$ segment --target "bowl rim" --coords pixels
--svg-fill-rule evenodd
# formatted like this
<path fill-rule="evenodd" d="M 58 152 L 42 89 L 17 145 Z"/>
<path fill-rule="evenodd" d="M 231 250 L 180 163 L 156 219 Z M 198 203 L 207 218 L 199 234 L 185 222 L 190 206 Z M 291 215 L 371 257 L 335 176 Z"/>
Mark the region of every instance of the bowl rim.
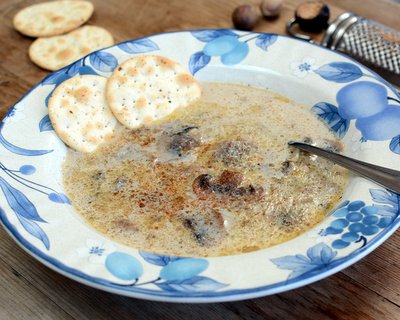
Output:
<path fill-rule="evenodd" d="M 63 275 L 80 283 L 105 291 L 131 297 L 140 298 L 148 300 L 168 302 L 202 303 L 232 301 L 250 299 L 283 292 L 307 285 L 327 277 L 335 273 L 340 271 L 363 258 L 375 249 L 394 233 L 400 226 L 399 215 L 394 222 L 365 246 L 355 252 L 354 256 L 348 255 L 346 260 L 319 273 L 308 276 L 302 279 L 296 279 L 283 281 L 263 286 L 243 289 L 235 289 L 215 292 L 211 297 L 209 291 L 204 296 L 200 291 L 199 295 L 188 296 L 184 294 L 171 296 L 163 295 L 160 291 L 145 289 L 142 292 L 138 291 L 129 291 L 118 285 L 113 286 L 106 283 L 103 279 L 94 277 L 66 265 L 62 262 L 40 250 L 23 237 L 8 219 L 5 211 L 0 206 L 0 221 L 6 231 L 22 249 L 37 260 L 51 269 Z M 383 83 L 394 92 L 398 92 L 393 86 L 375 72 L 352 58 L 342 53 L 321 46 L 314 43 L 308 43 L 306 44 L 312 46 L 319 50 L 323 49 L 340 56 L 375 75 L 377 79 Z M 119 44 L 126 43 L 133 40 L 137 40 L 146 39 L 150 37 L 159 36 L 170 34 L 185 34 L 195 31 L 225 30 L 238 31 L 233 29 L 198 29 L 194 30 L 184 30 L 159 33 L 132 39 L 93 52 L 76 61 L 83 60 L 94 53 L 115 47 Z M 48 78 L 52 76 L 54 72 L 52 72 L 29 89 L 21 98 L 16 101 L 11 110 L 29 94 Z M 258 34 L 276 35 L 291 41 L 295 44 L 306 42 L 285 35 L 261 32 L 249 32 L 249 34 L 260 35 Z M 67 70 L 73 63 L 56 71 Z"/>

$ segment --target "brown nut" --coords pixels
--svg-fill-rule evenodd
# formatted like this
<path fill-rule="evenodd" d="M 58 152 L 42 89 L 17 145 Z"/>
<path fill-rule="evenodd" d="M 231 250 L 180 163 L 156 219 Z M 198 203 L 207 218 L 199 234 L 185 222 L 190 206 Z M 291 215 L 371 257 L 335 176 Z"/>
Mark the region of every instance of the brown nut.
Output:
<path fill-rule="evenodd" d="M 279 16 L 282 6 L 282 0 L 263 0 L 260 5 L 260 9 L 263 16 L 267 18 L 274 18 L 278 16 Z"/>
<path fill-rule="evenodd" d="M 302 3 L 295 9 L 295 19 L 299 26 L 302 30 L 307 32 L 318 33 L 327 28 L 328 26 L 328 21 L 330 17 L 330 11 L 328 6 L 324 3 L 320 1 L 307 1 Z"/>
<path fill-rule="evenodd" d="M 241 30 L 250 31 L 254 28 L 258 21 L 260 17 L 260 14 L 253 5 L 242 5 L 240 6 L 239 6 L 233 11 L 232 16 L 232 21 L 234 25 L 235 28 Z"/>

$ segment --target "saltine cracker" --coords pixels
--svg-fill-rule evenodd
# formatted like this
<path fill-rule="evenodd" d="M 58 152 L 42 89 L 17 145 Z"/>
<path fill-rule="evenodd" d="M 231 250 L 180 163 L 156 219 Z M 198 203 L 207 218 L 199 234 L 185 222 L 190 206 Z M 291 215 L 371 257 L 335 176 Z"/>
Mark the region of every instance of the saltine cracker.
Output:
<path fill-rule="evenodd" d="M 155 55 L 141 55 L 128 59 L 117 67 L 112 74 L 107 83 L 106 93 L 108 102 L 112 111 L 118 120 L 124 125 L 129 128 L 134 128 L 144 124 L 148 124 L 171 113 L 177 108 L 186 106 L 201 96 L 201 88 L 198 82 L 183 66 L 168 58 Z"/>
<path fill-rule="evenodd" d="M 114 42 L 112 35 L 106 30 L 100 27 L 87 25 L 79 28 L 65 35 L 36 39 L 31 45 L 29 49 L 29 56 L 32 61 L 39 66 L 45 69 L 53 71 L 65 66 L 86 55 L 93 51 L 112 45 Z"/>
<path fill-rule="evenodd" d="M 76 150 L 82 152 L 92 152 L 101 144 L 111 140 L 114 136 L 114 131 L 118 122 L 113 115 L 107 104 L 105 94 L 105 90 L 107 79 L 103 77 L 94 75 L 78 75 L 65 81 L 56 88 L 49 99 L 48 108 L 49 117 L 56 133 L 67 145 Z"/>
<path fill-rule="evenodd" d="M 45 2 L 29 6 L 21 10 L 14 16 L 13 23 L 16 30 L 25 35 L 33 37 L 43 37 L 63 34 L 75 29 L 85 23 L 92 15 L 94 8 L 92 3 L 88 1 L 82 1 L 78 0 L 72 1 L 57 1 Z"/>

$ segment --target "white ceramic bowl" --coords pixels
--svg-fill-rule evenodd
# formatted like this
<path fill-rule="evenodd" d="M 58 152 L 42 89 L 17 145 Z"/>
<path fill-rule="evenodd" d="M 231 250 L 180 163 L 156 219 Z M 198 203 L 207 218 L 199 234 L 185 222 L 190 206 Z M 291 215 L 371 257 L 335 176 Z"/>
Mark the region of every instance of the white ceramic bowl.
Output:
<path fill-rule="evenodd" d="M 399 225 L 399 196 L 384 189 L 360 177 L 352 176 L 341 204 L 316 227 L 292 240 L 263 250 L 240 255 L 210 258 L 180 258 L 156 255 L 115 243 L 86 225 L 75 212 L 63 190 L 61 175 L 61 165 L 67 149 L 52 129 L 46 109 L 48 97 L 54 88 L 64 80 L 78 74 L 93 73 L 108 77 L 117 64 L 134 55 L 150 53 L 169 57 L 185 66 L 201 81 L 234 82 L 269 88 L 310 107 L 326 124 L 342 138 L 349 155 L 369 162 L 399 170 L 400 131 L 394 123 L 400 109 L 399 94 L 387 83 L 373 72 L 345 56 L 321 47 L 282 36 L 226 30 L 200 30 L 161 34 L 126 42 L 93 53 L 69 66 L 51 74 L 29 91 L 9 112 L 0 124 L 0 218 L 5 228 L 24 249 L 47 266 L 75 280 L 100 289 L 128 296 L 153 300 L 179 302 L 211 302 L 247 299 L 280 292 L 302 286 L 331 275 L 364 257 L 394 232 Z M 350 120 L 342 117 L 353 117 L 364 120 Z"/>

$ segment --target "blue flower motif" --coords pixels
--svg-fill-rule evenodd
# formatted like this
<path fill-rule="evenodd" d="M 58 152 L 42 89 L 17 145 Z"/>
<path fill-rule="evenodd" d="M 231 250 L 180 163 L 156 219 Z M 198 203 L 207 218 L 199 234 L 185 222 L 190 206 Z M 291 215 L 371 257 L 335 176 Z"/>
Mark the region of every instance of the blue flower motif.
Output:
<path fill-rule="evenodd" d="M 306 62 L 303 63 L 298 66 L 299 70 L 303 72 L 304 71 L 310 71 L 312 66 L 310 66 L 312 65 Z"/>
<path fill-rule="evenodd" d="M 78 248 L 76 251 L 79 257 L 86 258 L 92 263 L 102 264 L 104 263 L 107 256 L 108 255 L 115 251 L 115 247 L 112 244 L 104 243 L 98 240 L 92 239 L 88 239 L 86 242 L 86 246 L 84 247 Z"/>
<path fill-rule="evenodd" d="M 90 254 L 96 255 L 98 256 L 102 256 L 105 250 L 105 249 L 98 246 L 97 246 L 90 248 L 89 253 Z"/>
<path fill-rule="evenodd" d="M 312 273 L 317 273 L 322 271 L 330 266 L 333 262 L 337 261 L 336 256 L 337 252 L 332 250 L 329 246 L 324 243 L 320 243 L 312 247 L 307 250 L 307 256 L 302 255 L 298 255 L 286 256 L 270 260 L 281 269 L 292 270 L 288 277 L 288 280 L 299 277 L 308 276 Z"/>
<path fill-rule="evenodd" d="M 315 59 L 312 57 L 305 57 L 300 61 L 295 61 L 290 64 L 290 68 L 292 72 L 292 74 L 299 78 L 304 78 L 309 74 L 315 69 L 314 64 L 315 66 Z"/>

